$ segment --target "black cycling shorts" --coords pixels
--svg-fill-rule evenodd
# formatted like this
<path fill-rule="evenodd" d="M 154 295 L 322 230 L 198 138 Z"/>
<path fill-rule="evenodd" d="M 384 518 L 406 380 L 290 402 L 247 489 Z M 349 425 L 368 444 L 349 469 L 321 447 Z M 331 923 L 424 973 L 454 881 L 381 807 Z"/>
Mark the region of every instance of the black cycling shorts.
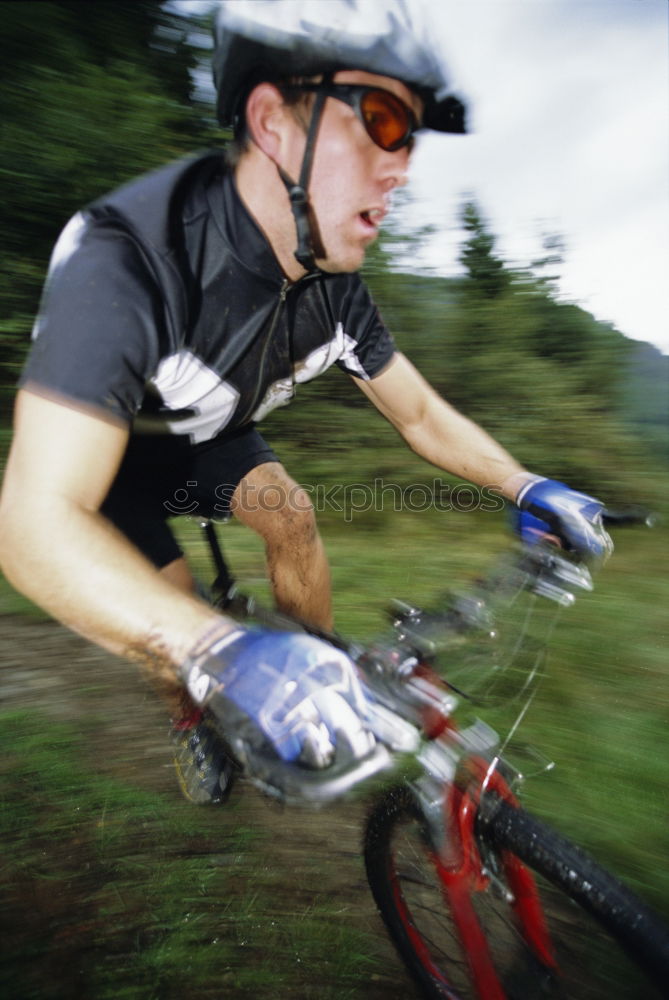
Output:
<path fill-rule="evenodd" d="M 119 471 L 101 510 L 151 562 L 159 568 L 166 566 L 183 554 L 167 522 L 172 517 L 181 515 L 200 516 L 223 519 L 229 515 L 232 495 L 242 478 L 260 464 L 279 460 L 252 424 L 234 432 L 197 445 L 177 435 L 132 435 Z"/>

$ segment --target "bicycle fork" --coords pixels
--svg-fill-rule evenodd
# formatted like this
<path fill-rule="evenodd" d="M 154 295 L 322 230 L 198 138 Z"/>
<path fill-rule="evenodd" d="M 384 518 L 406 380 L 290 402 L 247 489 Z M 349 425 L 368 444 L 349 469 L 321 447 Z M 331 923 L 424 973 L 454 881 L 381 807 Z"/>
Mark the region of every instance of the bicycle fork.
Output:
<path fill-rule="evenodd" d="M 507 1000 L 507 995 L 499 979 L 485 934 L 479 922 L 474 903 L 477 893 L 492 892 L 501 895 L 514 911 L 523 940 L 544 968 L 557 972 L 557 964 L 536 884 L 530 871 L 514 856 L 504 853 L 501 859 L 503 871 L 498 874 L 493 859 L 483 857 L 476 833 L 476 821 L 482 796 L 490 792 L 515 806 L 519 805 L 507 782 L 498 769 L 499 759 L 473 755 L 457 761 L 451 748 L 441 746 L 441 762 L 450 761 L 450 777 L 442 772 L 439 796 L 435 796 L 434 753 L 430 762 L 432 774 L 418 780 L 415 785 L 429 832 L 431 859 L 440 884 L 445 903 L 454 923 L 461 948 L 467 962 L 472 983 L 480 1000 Z M 485 742 L 486 733 L 481 722 L 472 728 L 476 741 Z M 458 734 L 464 742 L 472 743 L 471 731 Z M 432 967 L 428 954 L 423 958 Z"/>

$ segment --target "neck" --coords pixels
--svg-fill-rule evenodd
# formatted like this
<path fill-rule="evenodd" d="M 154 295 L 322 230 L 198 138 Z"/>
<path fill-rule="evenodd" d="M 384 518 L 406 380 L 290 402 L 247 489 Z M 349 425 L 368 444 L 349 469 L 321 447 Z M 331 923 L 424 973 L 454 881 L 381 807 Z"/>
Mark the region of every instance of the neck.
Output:
<path fill-rule="evenodd" d="M 285 187 L 280 178 L 275 164 L 253 144 L 250 149 L 242 155 L 235 171 L 235 176 L 238 192 L 244 204 L 263 232 L 287 278 L 293 282 L 304 276 L 306 272 L 296 259 L 294 253 L 297 242 L 295 225 Z"/>

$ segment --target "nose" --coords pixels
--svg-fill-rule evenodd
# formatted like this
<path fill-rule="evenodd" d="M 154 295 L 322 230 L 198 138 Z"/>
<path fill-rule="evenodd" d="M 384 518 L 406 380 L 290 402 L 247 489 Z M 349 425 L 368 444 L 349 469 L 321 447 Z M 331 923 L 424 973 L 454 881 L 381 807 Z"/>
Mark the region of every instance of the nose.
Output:
<path fill-rule="evenodd" d="M 386 178 L 385 185 L 385 190 L 389 192 L 397 188 L 405 186 L 409 180 L 407 171 L 398 172 L 398 170 L 393 176 Z"/>
<path fill-rule="evenodd" d="M 388 193 L 396 188 L 405 186 L 409 181 L 408 172 L 410 157 L 410 152 L 407 146 L 395 152 L 385 154 L 382 171 L 382 181 L 384 192 Z"/>

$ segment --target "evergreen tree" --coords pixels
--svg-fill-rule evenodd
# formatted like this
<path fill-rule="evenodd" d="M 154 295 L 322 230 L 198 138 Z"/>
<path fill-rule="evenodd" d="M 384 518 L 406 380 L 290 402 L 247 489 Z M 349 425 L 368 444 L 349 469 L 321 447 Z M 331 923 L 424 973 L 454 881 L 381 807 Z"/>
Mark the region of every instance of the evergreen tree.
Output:
<path fill-rule="evenodd" d="M 51 247 L 69 216 L 82 205 L 137 174 L 210 143 L 213 133 L 211 108 L 195 102 L 191 72 L 198 54 L 186 39 L 191 22 L 155 0 L 37 2 L 24 0 L 2 4 L 3 34 L 0 44 L 0 98 L 3 109 L 3 128 L 0 156 L 3 196 L 0 206 L 0 409 L 9 404 L 28 343 Z"/>
<path fill-rule="evenodd" d="M 464 203 L 461 215 L 464 230 L 470 234 L 464 243 L 459 258 L 465 269 L 468 277 L 475 287 L 475 292 L 488 299 L 496 299 L 509 288 L 509 274 L 503 260 L 494 254 L 494 249 L 496 240 L 485 223 L 475 202 L 470 200 Z"/>

